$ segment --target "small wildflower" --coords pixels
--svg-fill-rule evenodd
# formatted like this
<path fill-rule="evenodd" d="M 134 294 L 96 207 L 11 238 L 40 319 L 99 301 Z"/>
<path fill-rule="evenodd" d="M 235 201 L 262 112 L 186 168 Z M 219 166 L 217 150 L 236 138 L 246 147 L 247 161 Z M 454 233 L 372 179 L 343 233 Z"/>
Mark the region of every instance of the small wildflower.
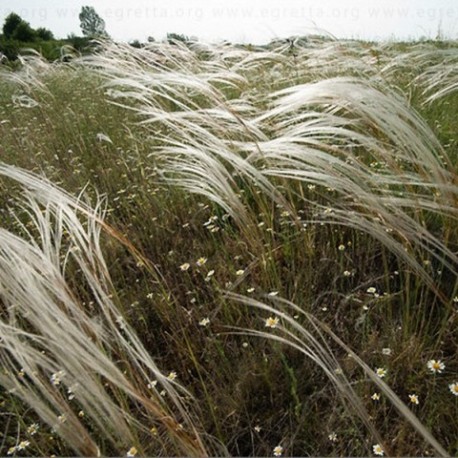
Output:
<path fill-rule="evenodd" d="M 381 397 L 382 396 L 378 393 L 373 393 L 371 397 L 371 399 L 375 401 L 379 401 Z"/>
<path fill-rule="evenodd" d="M 282 456 L 283 451 L 283 447 L 279 445 L 277 446 L 273 449 L 273 455 L 277 457 Z"/>
<path fill-rule="evenodd" d="M 152 427 L 151 427 L 150 431 L 152 435 L 156 436 L 158 432 L 157 428 L 154 426 Z"/>
<path fill-rule="evenodd" d="M 50 379 L 51 383 L 55 386 L 59 386 L 63 377 L 64 377 L 65 373 L 64 371 L 59 371 L 51 375 Z"/>
<path fill-rule="evenodd" d="M 346 269 L 343 273 L 343 274 L 345 277 L 349 277 L 351 276 L 351 272 L 347 270 Z"/>
<path fill-rule="evenodd" d="M 210 319 L 207 317 L 199 321 L 199 325 L 203 327 L 205 327 L 210 323 Z"/>
<path fill-rule="evenodd" d="M 237 276 L 241 276 L 243 275 L 245 271 L 242 269 L 238 270 L 237 269 L 236 274 Z"/>
<path fill-rule="evenodd" d="M 203 257 L 201 257 L 196 261 L 196 265 L 200 267 L 204 265 L 207 262 L 207 258 Z"/>
<path fill-rule="evenodd" d="M 420 404 L 419 403 L 419 399 L 417 395 L 415 394 L 408 394 L 410 402 L 416 405 Z"/>
<path fill-rule="evenodd" d="M 12 455 L 17 451 L 17 447 L 13 446 L 15 447 L 10 447 L 7 452 L 7 455 Z"/>
<path fill-rule="evenodd" d="M 181 266 L 180 264 L 180 270 L 182 271 L 186 271 L 190 268 L 190 264 L 186 262 L 187 263 L 183 263 Z"/>
<path fill-rule="evenodd" d="M 17 449 L 18 450 L 23 450 L 27 448 L 30 444 L 30 442 L 31 441 L 26 440 L 22 441 L 18 444 Z"/>
<path fill-rule="evenodd" d="M 177 378 L 177 373 L 175 371 L 171 371 L 168 375 L 167 378 L 168 380 L 173 381 Z"/>
<path fill-rule="evenodd" d="M 243 342 L 242 345 L 243 348 L 248 348 L 248 343 L 247 342 Z"/>
<path fill-rule="evenodd" d="M 255 288 L 253 287 L 251 287 L 247 289 L 247 293 L 253 293 L 255 290 Z"/>
<path fill-rule="evenodd" d="M 370 287 L 366 290 L 367 292 L 367 293 L 371 294 L 375 294 L 377 290 L 376 289 L 375 287 Z"/>
<path fill-rule="evenodd" d="M 279 318 L 277 317 L 269 317 L 265 322 L 265 327 L 274 328 L 278 325 L 279 321 Z"/>
<path fill-rule="evenodd" d="M 386 356 L 389 356 L 393 353 L 392 352 L 391 348 L 383 348 L 382 350 L 382 354 Z"/>
<path fill-rule="evenodd" d="M 378 444 L 374 444 L 376 445 L 373 445 L 373 453 L 376 455 L 380 456 L 384 456 L 384 451 L 382 447 Z"/>
<path fill-rule="evenodd" d="M 58 421 L 58 422 L 63 423 L 65 423 L 67 419 L 65 414 L 63 414 L 57 417 Z"/>
<path fill-rule="evenodd" d="M 458 303 L 458 296 L 455 296 L 452 300 L 453 303 Z"/>
<path fill-rule="evenodd" d="M 135 447 L 131 447 L 127 453 L 127 457 L 133 457 L 137 455 L 138 451 Z"/>
<path fill-rule="evenodd" d="M 207 273 L 207 277 L 210 277 L 214 275 L 215 271 L 216 270 L 211 270 Z"/>
<path fill-rule="evenodd" d="M 332 442 L 336 442 L 338 438 L 337 439 L 337 434 L 334 432 L 332 432 L 332 433 L 328 435 L 328 439 Z"/>
<path fill-rule="evenodd" d="M 76 384 L 75 384 L 71 386 L 67 389 L 68 398 L 69 400 L 73 400 L 75 397 L 75 391 L 77 390 L 78 386 L 77 382 Z"/>
<path fill-rule="evenodd" d="M 427 365 L 428 369 L 433 373 L 441 373 L 445 368 L 445 364 L 440 360 L 433 360 L 435 359 L 427 361 Z"/>
<path fill-rule="evenodd" d="M 346 248 L 345 245 L 341 244 L 338 246 L 338 250 L 341 251 L 345 251 Z"/>
<path fill-rule="evenodd" d="M 27 433 L 32 436 L 36 434 L 39 428 L 39 425 L 36 423 L 32 423 L 27 429 Z"/>
<path fill-rule="evenodd" d="M 84 411 L 82 410 L 81 409 L 78 413 L 78 416 L 81 418 L 83 418 L 85 415 Z"/>
<path fill-rule="evenodd" d="M 451 384 L 450 383 L 449 388 L 450 390 L 453 395 L 458 396 L 458 382 L 455 382 Z"/>
<path fill-rule="evenodd" d="M 127 325 L 123 317 L 122 316 L 118 316 L 116 319 L 117 324 L 119 325 L 120 329 L 125 329 Z"/>
<path fill-rule="evenodd" d="M 260 432 L 262 428 L 258 425 L 257 424 L 254 428 L 254 430 L 258 433 Z"/>
<path fill-rule="evenodd" d="M 152 299 L 154 295 L 154 294 L 150 292 L 151 293 L 148 293 L 146 297 L 149 299 Z"/>
<path fill-rule="evenodd" d="M 147 385 L 147 387 L 148 389 L 152 389 L 156 387 L 157 383 L 158 383 L 157 380 L 153 380 L 155 381 L 150 381 Z"/>
<path fill-rule="evenodd" d="M 268 295 L 269 296 L 274 297 L 278 295 L 279 294 L 278 291 L 271 291 L 273 292 L 269 292 Z"/>
<path fill-rule="evenodd" d="M 383 368 L 377 368 L 376 371 L 376 375 L 377 373 L 378 377 L 383 378 L 386 376 L 387 372 L 387 370 Z"/>

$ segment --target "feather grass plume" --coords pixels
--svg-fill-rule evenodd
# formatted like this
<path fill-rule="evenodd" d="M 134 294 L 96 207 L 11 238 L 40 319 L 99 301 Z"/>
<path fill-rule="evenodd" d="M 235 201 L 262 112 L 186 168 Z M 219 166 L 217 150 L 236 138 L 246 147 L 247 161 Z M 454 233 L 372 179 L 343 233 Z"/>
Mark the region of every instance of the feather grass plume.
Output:
<path fill-rule="evenodd" d="M 76 453 L 92 456 L 101 454 L 98 441 L 102 438 L 110 444 L 110 450 L 122 455 L 127 444 L 138 444 L 139 437 L 155 425 L 163 429 L 160 441 L 163 453 L 179 450 L 186 454 L 202 456 L 207 453 L 182 400 L 187 391 L 164 376 L 123 316 L 101 249 L 101 231 L 105 228 L 101 201 L 93 209 L 72 197 L 49 182 L 28 172 L 1 164 L 0 174 L 23 188 L 22 211 L 30 221 L 22 227 L 22 237 L 0 228 L 0 271 L 1 327 L 0 358 L 4 369 L 0 376 L 0 382 L 8 391 L 21 399 L 38 413 L 41 418 L 57 432 Z M 65 391 L 69 392 L 99 432 L 96 437 L 75 413 Z M 90 307 L 86 305 L 72 285 L 76 282 L 85 285 L 93 301 Z M 168 404 L 156 389 L 146 386 L 154 379 L 167 392 Z M 129 405 L 143 413 L 144 423 L 130 413 Z M 78 278 L 67 279 L 67 269 L 71 263 Z M 19 371 L 25 376 L 17 377 Z"/>

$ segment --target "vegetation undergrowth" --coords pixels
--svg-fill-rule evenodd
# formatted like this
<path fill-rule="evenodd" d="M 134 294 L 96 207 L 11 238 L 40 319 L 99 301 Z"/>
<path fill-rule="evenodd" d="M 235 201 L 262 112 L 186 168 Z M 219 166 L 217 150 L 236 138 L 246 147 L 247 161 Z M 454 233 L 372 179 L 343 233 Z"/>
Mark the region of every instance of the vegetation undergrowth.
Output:
<path fill-rule="evenodd" d="M 51 65 L 36 55 L 24 56 L 22 69 L 0 73 L 1 182 L 0 283 L 2 455 L 192 455 L 283 456 L 452 455 L 457 453 L 458 368 L 457 363 L 458 261 L 457 215 L 456 50 L 454 46 L 378 44 L 311 39 L 256 48 L 196 43 L 151 43 L 140 49 L 109 42 L 102 43 L 98 54 Z"/>

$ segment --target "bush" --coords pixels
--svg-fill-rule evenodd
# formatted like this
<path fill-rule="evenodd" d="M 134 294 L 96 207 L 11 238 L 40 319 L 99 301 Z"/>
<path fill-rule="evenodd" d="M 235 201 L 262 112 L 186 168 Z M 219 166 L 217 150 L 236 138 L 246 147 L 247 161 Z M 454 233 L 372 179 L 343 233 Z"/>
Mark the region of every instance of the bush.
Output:
<path fill-rule="evenodd" d="M 23 21 L 21 17 L 15 13 L 10 13 L 12 14 L 8 15 L 3 26 L 3 33 L 6 39 L 7 38 L 13 38 L 14 33 L 16 29 L 22 21 Z"/>
<path fill-rule="evenodd" d="M 36 30 L 36 34 L 38 38 L 45 41 L 49 41 L 54 40 L 54 36 L 52 32 L 45 28 L 41 27 L 37 29 Z"/>
<path fill-rule="evenodd" d="M 30 26 L 27 22 L 23 21 L 19 23 L 14 32 L 12 37 L 17 40 L 23 42 L 32 42 L 36 40 L 37 39 L 37 35 L 35 31 Z"/>
<path fill-rule="evenodd" d="M 16 40 L 10 39 L 6 39 L 2 38 L 0 41 L 0 51 L 9 61 L 13 61 L 16 60 L 18 55 L 21 48 L 21 43 Z"/>

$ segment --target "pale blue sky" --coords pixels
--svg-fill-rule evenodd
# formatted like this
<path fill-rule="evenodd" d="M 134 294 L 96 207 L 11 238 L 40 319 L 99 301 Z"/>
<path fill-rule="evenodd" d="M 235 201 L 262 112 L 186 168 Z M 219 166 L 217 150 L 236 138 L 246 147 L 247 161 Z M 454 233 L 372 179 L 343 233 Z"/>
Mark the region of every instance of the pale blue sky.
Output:
<path fill-rule="evenodd" d="M 115 39 L 126 41 L 135 39 L 144 40 L 150 35 L 158 39 L 163 39 L 168 31 L 194 36 L 207 41 L 218 41 L 224 39 L 240 42 L 265 43 L 274 38 L 305 34 L 319 30 L 324 30 L 339 38 L 388 39 L 413 39 L 422 37 L 435 38 L 439 32 L 449 38 L 458 39 L 458 0 L 330 0 L 143 0 L 0 0 L 0 22 L 11 11 L 18 13 L 34 27 L 48 27 L 59 37 L 64 37 L 71 32 L 80 34 L 78 15 L 82 5 L 92 5 L 105 20 L 108 33 Z"/>

